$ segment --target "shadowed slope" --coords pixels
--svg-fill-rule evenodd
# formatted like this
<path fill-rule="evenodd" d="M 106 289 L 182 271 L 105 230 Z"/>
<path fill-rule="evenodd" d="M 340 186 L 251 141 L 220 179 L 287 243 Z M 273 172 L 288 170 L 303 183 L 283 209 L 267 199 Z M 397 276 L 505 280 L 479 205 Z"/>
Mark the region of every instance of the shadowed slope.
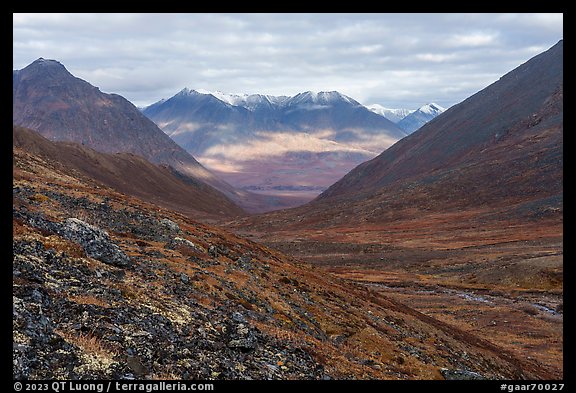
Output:
<path fill-rule="evenodd" d="M 203 183 L 178 173 L 168 166 L 159 166 L 151 163 L 139 156 L 129 153 L 120 153 L 112 154 L 98 152 L 92 149 L 70 142 L 51 142 L 34 131 L 15 126 L 13 130 L 13 142 L 14 146 L 36 155 L 59 165 L 64 171 L 76 171 L 118 191 L 191 215 L 197 218 L 215 216 L 235 216 L 244 215 L 243 211 L 220 193 Z"/>
<path fill-rule="evenodd" d="M 498 81 L 445 112 L 413 134 L 403 139 L 374 159 L 359 166 L 321 195 L 318 200 L 344 195 L 376 193 L 381 188 L 397 181 L 405 182 L 414 179 L 422 179 L 432 174 L 436 176 L 475 165 L 498 161 L 501 165 L 500 173 L 513 171 L 504 162 L 518 162 L 523 166 L 514 169 L 519 172 L 539 171 L 548 161 L 541 163 L 530 159 L 531 153 L 540 151 L 554 168 L 556 173 L 561 173 L 562 163 L 561 157 L 563 110 L 563 43 L 561 41 L 548 51 L 537 56 L 504 76 Z M 478 183 L 485 188 L 500 188 L 498 183 Z M 561 187 L 557 177 L 550 180 Z M 527 178 L 528 183 L 535 180 Z"/>

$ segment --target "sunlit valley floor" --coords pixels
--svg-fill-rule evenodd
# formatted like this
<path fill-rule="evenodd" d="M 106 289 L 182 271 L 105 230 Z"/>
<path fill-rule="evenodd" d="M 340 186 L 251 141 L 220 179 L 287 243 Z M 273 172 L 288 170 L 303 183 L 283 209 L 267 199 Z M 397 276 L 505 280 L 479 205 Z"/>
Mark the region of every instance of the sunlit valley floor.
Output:
<path fill-rule="evenodd" d="M 285 231 L 279 234 L 238 229 L 238 233 L 307 262 L 319 270 L 362 285 L 419 311 L 426 315 L 491 342 L 514 353 L 521 358 L 536 359 L 557 378 L 561 378 L 563 367 L 563 245 L 562 226 L 552 221 L 548 225 L 477 228 L 457 227 L 441 230 L 437 216 L 405 223 L 367 230 L 343 227 L 338 231 Z"/>

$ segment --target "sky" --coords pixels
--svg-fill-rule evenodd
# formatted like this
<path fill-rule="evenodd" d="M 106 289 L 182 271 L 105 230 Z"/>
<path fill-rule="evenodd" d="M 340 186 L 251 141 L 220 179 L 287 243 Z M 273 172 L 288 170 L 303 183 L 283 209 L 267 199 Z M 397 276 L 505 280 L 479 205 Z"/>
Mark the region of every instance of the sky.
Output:
<path fill-rule="evenodd" d="M 100 88 L 102 92 L 119 94 L 141 107 L 172 96 L 185 87 L 230 93 L 292 95 L 306 91 L 338 91 L 355 99 L 364 105 L 379 104 L 389 108 L 415 109 L 427 103 L 434 102 L 447 108 L 467 98 L 534 56 L 548 49 L 563 38 L 563 14 L 385 14 L 333 13 L 259 14 L 13 14 L 13 69 L 21 69 L 40 57 L 58 60 L 73 74 Z"/>

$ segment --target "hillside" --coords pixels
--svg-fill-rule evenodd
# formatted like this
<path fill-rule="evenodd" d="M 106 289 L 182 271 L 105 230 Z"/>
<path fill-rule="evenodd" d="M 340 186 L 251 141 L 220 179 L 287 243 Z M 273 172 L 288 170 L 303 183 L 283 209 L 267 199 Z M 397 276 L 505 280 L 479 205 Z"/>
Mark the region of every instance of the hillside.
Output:
<path fill-rule="evenodd" d="M 543 379 L 555 377 L 555 372 L 533 360 L 518 356 L 479 337 L 442 322 L 366 288 L 335 278 L 294 259 L 218 228 L 202 225 L 178 213 L 116 192 L 48 158 L 46 154 L 38 155 L 23 145 L 13 149 L 13 378 L 18 379 L 403 379 Z"/>
<path fill-rule="evenodd" d="M 523 222 L 547 218 L 555 220 L 562 216 L 563 178 L 563 48 L 561 41 L 547 52 L 537 56 L 504 76 L 498 81 L 459 104 L 454 106 L 414 133 L 398 142 L 374 159 L 360 165 L 329 188 L 311 203 L 296 209 L 270 214 L 254 220 L 269 228 L 293 224 L 301 228 L 331 228 L 356 224 L 382 225 L 393 220 L 414 220 L 433 213 L 444 214 L 469 210 L 491 222 L 508 220 Z"/>
<path fill-rule="evenodd" d="M 169 166 L 155 165 L 136 155 L 129 153 L 102 153 L 78 144 L 70 142 L 51 142 L 34 131 L 16 126 L 13 129 L 13 146 L 31 152 L 36 156 L 59 166 L 60 170 L 67 173 L 72 173 L 98 181 L 102 186 L 106 186 L 120 192 L 170 208 L 192 217 L 208 219 L 212 217 L 229 217 L 246 215 L 243 211 L 215 189 L 177 172 Z"/>

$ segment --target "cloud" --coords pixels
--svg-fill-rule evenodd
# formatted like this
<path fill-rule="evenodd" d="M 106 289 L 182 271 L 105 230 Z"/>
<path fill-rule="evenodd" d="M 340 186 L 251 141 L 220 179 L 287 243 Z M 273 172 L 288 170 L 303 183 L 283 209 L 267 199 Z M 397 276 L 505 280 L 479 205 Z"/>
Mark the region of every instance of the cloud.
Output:
<path fill-rule="evenodd" d="M 449 44 L 453 46 L 462 46 L 473 47 L 486 46 L 495 43 L 497 38 L 497 34 L 492 33 L 474 32 L 475 33 L 461 34 L 457 34 L 452 37 Z"/>
<path fill-rule="evenodd" d="M 418 61 L 419 60 L 427 62 L 431 62 L 440 63 L 455 59 L 457 55 L 453 54 L 431 53 L 423 53 L 419 54 L 416 54 L 415 57 Z"/>
<path fill-rule="evenodd" d="M 228 14 L 13 14 L 13 68 L 20 69 L 39 57 L 58 59 L 74 74 L 99 87 L 102 91 L 118 93 L 140 106 L 171 96 L 184 87 L 233 92 L 292 95 L 309 90 L 326 91 L 337 90 L 365 104 L 378 103 L 391 107 L 403 105 L 413 109 L 430 100 L 448 108 L 563 38 L 563 14 Z"/>

